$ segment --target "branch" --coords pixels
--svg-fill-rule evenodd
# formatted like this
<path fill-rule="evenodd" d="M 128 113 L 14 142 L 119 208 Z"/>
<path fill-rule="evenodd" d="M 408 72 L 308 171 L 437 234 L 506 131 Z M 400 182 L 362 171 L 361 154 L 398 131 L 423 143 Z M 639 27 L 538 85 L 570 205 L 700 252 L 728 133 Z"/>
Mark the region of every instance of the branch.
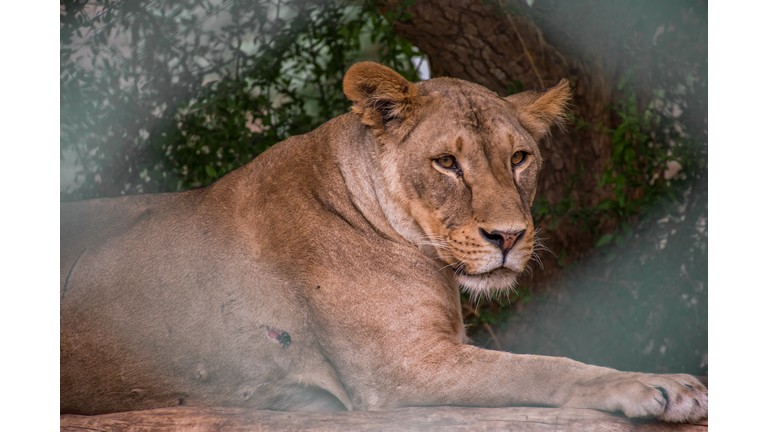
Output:
<path fill-rule="evenodd" d="M 351 430 L 359 431 L 424 430 L 459 431 L 488 430 L 511 430 L 535 432 L 571 430 L 660 432 L 665 431 L 688 432 L 707 432 L 707 419 L 693 424 L 667 423 L 651 420 L 631 420 L 623 416 L 593 410 L 523 407 L 501 408 L 441 407 L 426 407 L 404 408 L 384 411 L 324 412 L 298 412 L 254 410 L 239 408 L 213 408 L 175 407 L 92 416 L 64 415 L 60 417 L 60 431 L 71 432 L 86 430 L 119 430 L 125 432 L 153 430 L 174 431 L 203 430 L 225 430 L 235 432 L 258 430 L 285 430 L 320 431 Z"/>

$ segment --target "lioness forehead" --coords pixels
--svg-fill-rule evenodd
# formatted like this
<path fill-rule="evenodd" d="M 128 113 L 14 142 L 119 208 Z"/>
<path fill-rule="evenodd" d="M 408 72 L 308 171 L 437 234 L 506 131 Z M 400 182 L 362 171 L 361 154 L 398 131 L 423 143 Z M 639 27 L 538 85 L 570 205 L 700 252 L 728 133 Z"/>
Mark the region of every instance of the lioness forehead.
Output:
<path fill-rule="evenodd" d="M 515 141 L 536 144 L 527 135 L 516 120 L 514 107 L 494 92 L 480 85 L 452 78 L 438 78 L 416 84 L 420 89 L 431 97 L 435 103 L 439 103 L 443 109 L 427 111 L 435 114 L 433 120 L 441 126 L 438 130 L 432 131 L 445 139 L 455 141 L 460 152 L 463 144 L 478 144 L 484 147 L 495 147 L 500 146 L 512 148 Z M 459 126 L 459 129 L 451 129 L 450 126 Z"/>
<path fill-rule="evenodd" d="M 496 93 L 486 88 L 476 84 L 452 78 L 437 78 L 431 80 L 418 83 L 419 88 L 438 100 L 445 109 L 438 111 L 443 122 L 449 122 L 469 127 L 471 131 L 483 134 L 495 134 L 508 128 L 517 130 L 513 107 Z"/>
<path fill-rule="evenodd" d="M 416 83 L 417 87 L 425 89 L 430 92 L 438 92 L 447 96 L 454 95 L 459 95 L 463 94 L 466 97 L 470 97 L 494 99 L 501 99 L 496 93 L 478 84 L 458 79 L 446 77 L 440 77 Z"/>
<path fill-rule="evenodd" d="M 448 101 L 452 101 L 456 103 L 457 108 L 463 108 L 469 114 L 473 111 L 483 111 L 494 108 L 506 110 L 509 105 L 496 93 L 480 85 L 461 80 L 450 78 L 437 78 L 417 83 L 418 87 L 422 88 L 431 94 L 438 93 Z"/>

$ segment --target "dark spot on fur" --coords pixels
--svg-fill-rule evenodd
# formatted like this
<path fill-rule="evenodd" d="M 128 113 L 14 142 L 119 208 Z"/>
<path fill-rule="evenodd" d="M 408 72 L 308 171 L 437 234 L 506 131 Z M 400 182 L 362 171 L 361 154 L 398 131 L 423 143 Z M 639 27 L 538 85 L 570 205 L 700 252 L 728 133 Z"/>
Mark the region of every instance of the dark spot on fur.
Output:
<path fill-rule="evenodd" d="M 291 336 L 286 332 L 284 332 L 279 335 L 277 339 L 281 344 L 284 348 L 291 344 L 292 340 L 291 341 Z"/>
<path fill-rule="evenodd" d="M 181 406 L 185 404 L 185 399 L 183 397 L 178 399 L 178 405 Z"/>
<path fill-rule="evenodd" d="M 274 339 L 280 343 L 283 348 L 287 347 L 292 343 L 292 339 L 288 332 L 272 328 L 263 325 L 259 328 L 266 328 L 268 337 Z"/>
<path fill-rule="evenodd" d="M 320 289 L 321 288 L 318 284 L 316 287 L 316 289 Z"/>

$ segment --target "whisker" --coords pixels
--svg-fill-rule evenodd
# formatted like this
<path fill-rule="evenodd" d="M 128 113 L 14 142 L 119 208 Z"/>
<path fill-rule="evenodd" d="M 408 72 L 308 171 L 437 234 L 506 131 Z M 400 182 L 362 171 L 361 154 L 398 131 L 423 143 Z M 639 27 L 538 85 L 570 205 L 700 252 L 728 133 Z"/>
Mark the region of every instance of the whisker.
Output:
<path fill-rule="evenodd" d="M 447 267 L 452 266 L 458 262 L 459 261 L 455 261 L 453 262 L 448 264 L 440 268 L 438 271 L 440 271 L 446 268 Z"/>
<path fill-rule="evenodd" d="M 538 235 L 541 228 L 536 228 L 534 235 L 534 243 L 533 245 L 534 251 L 538 251 L 542 250 L 551 253 L 554 257 L 558 257 L 553 251 L 544 244 L 544 240 L 547 239 Z"/>

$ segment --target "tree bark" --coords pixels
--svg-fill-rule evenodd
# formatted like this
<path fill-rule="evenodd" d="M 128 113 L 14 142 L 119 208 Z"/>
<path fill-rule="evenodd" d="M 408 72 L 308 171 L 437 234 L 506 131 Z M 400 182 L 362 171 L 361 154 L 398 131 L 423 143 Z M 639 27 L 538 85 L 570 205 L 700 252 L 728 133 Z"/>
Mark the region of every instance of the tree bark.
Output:
<path fill-rule="evenodd" d="M 706 419 L 692 424 L 666 423 L 653 420 L 631 420 L 625 417 L 587 409 L 517 408 L 423 407 L 371 412 L 315 412 L 257 411 L 238 408 L 210 408 L 177 407 L 91 416 L 65 415 L 60 417 L 60 431 L 65 432 L 81 432 L 87 430 L 112 431 L 117 432 L 160 431 L 168 432 L 175 431 L 329 431 L 344 430 L 367 431 L 413 430 L 426 431 L 464 431 L 507 430 L 534 432 L 573 430 L 607 431 L 616 432 L 631 431 L 654 432 L 668 431 L 705 432 L 708 428 Z"/>

